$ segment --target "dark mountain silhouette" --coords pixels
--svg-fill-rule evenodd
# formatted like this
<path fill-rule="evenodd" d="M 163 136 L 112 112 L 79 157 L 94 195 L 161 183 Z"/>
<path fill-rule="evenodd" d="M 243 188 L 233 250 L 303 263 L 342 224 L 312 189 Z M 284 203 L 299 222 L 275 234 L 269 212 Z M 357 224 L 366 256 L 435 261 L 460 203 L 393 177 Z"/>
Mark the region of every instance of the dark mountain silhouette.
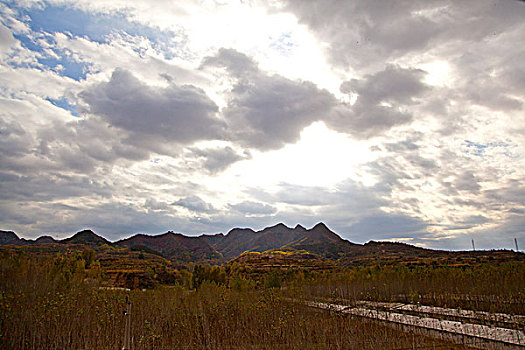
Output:
<path fill-rule="evenodd" d="M 95 246 L 105 244 L 111 244 L 109 241 L 90 230 L 84 230 L 79 232 L 77 232 L 74 236 L 59 241 L 59 243 L 72 244 L 82 244 L 91 246 Z"/>
<path fill-rule="evenodd" d="M 46 236 L 41 236 L 34 241 L 35 244 L 47 244 L 58 243 L 58 241 L 53 238 L 53 237 L 45 235 Z"/>
<path fill-rule="evenodd" d="M 7 245 L 12 244 L 16 245 L 20 244 L 22 240 L 18 237 L 15 232 L 11 231 L 6 231 L 0 230 L 0 245 Z"/>
<path fill-rule="evenodd" d="M 34 240 L 30 240 L 18 237 L 16 233 L 12 231 L 4 231 L 0 230 L 0 245 L 29 245 L 36 244 L 55 243 L 59 242 L 50 236 L 42 236 Z"/>
<path fill-rule="evenodd" d="M 130 248 L 134 250 L 141 250 L 160 255 L 170 260 L 189 261 L 214 260 L 231 260 L 246 251 L 262 252 L 270 250 L 305 250 L 328 258 L 337 259 L 355 245 L 341 238 L 321 222 L 311 229 L 307 229 L 300 225 L 292 228 L 280 223 L 257 232 L 248 228 L 234 228 L 228 234 L 202 235 L 198 237 L 190 237 L 177 233 L 169 232 L 159 235 L 138 234 L 128 238 L 112 243 L 90 230 L 83 230 L 68 238 L 58 241 L 48 236 L 41 237 L 35 241 L 29 241 L 21 239 L 13 232 L 4 231 L 0 238 L 0 244 L 41 244 L 46 243 L 79 244 L 91 246 L 97 246 L 105 244 Z"/>
<path fill-rule="evenodd" d="M 328 258 L 337 258 L 351 248 L 354 244 L 344 240 L 336 234 L 328 229 L 324 223 L 320 223 L 308 230 L 298 224 L 294 229 L 280 223 L 274 226 L 268 227 L 260 231 L 256 232 L 251 229 L 242 229 L 236 228 L 231 230 L 226 236 L 214 238 L 211 244 L 214 248 L 221 252 L 226 259 L 232 259 L 246 251 L 251 251 L 262 252 L 273 249 L 296 250 L 306 250 Z"/>
<path fill-rule="evenodd" d="M 160 235 L 155 235 L 137 234 L 131 237 L 114 243 L 115 245 L 127 247 L 136 250 L 140 250 L 140 247 L 146 247 L 166 258 L 171 260 L 188 261 L 213 260 L 221 259 L 222 255 L 210 246 L 208 242 L 200 237 L 191 237 L 183 235 L 179 233 L 168 232 Z"/>
<path fill-rule="evenodd" d="M 323 223 L 319 223 L 310 230 L 306 230 L 301 227 L 304 231 L 304 235 L 300 240 L 293 242 L 290 246 L 295 249 L 300 249 L 304 250 L 333 259 L 337 259 L 358 246 L 358 245 L 343 239 L 332 231 Z"/>
<path fill-rule="evenodd" d="M 278 259 L 285 260 L 300 254 L 304 258 L 304 251 L 324 259 L 331 259 L 342 265 L 368 265 L 398 262 L 412 264 L 425 262 L 439 264 L 454 261 L 455 265 L 468 264 L 482 258 L 492 260 L 525 259 L 525 254 L 502 250 L 494 251 L 470 251 L 456 252 L 427 249 L 401 243 L 371 241 L 365 244 L 355 244 L 343 239 L 327 227 L 324 223 L 320 223 L 309 229 L 299 225 L 292 228 L 280 223 L 256 232 L 249 228 L 234 228 L 225 235 L 221 233 L 212 235 L 188 236 L 178 233 L 169 232 L 158 235 L 137 234 L 131 237 L 112 243 L 90 230 L 83 230 L 68 238 L 58 241 L 49 236 L 43 236 L 35 240 L 25 240 L 12 231 L 0 231 L 0 245 L 14 245 L 23 246 L 48 244 L 47 249 L 63 249 L 65 245 L 88 246 L 103 251 L 107 250 L 104 245 L 129 249 L 129 251 L 137 251 L 160 256 L 174 262 L 203 262 L 214 263 L 225 262 L 238 257 L 245 252 L 264 252 L 277 257 L 272 251 L 278 254 L 287 252 Z"/>

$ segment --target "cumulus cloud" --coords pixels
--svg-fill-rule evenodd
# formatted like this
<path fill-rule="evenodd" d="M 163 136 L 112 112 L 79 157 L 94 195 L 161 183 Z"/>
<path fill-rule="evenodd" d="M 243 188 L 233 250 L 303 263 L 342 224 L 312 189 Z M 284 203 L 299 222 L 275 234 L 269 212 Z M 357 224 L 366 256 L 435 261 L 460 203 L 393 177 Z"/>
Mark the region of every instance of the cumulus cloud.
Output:
<path fill-rule="evenodd" d="M 256 74 L 260 72 L 257 63 L 253 59 L 242 53 L 234 49 L 220 48 L 216 55 L 205 57 L 201 65 L 201 68 L 205 68 L 208 66 L 212 66 L 224 68 L 234 77 L 239 78 L 252 74 Z"/>
<path fill-rule="evenodd" d="M 389 103 L 413 104 L 415 98 L 421 95 L 428 87 L 422 81 L 426 73 L 420 69 L 406 68 L 405 69 L 395 65 L 388 65 L 385 69 L 374 74 L 368 75 L 361 79 L 354 79 L 342 83 L 341 90 L 346 93 L 353 92 L 358 94 L 358 98 L 368 104 L 376 104 L 382 102 Z"/>
<path fill-rule="evenodd" d="M 521 21 L 522 4 L 518 1 L 510 2 L 504 6 L 488 1 L 477 1 L 475 5 L 457 3 L 451 4 L 445 1 L 439 0 L 420 2 L 403 1 L 390 5 L 377 1 L 361 1 L 357 0 L 343 1 L 306 2 L 298 0 L 289 0 L 285 2 L 287 9 L 296 15 L 301 22 L 307 25 L 325 42 L 329 44 L 327 52 L 335 63 L 344 66 L 364 68 L 380 64 L 388 60 L 413 52 L 428 50 L 443 42 L 466 41 L 479 41 L 490 35 L 496 35 Z"/>
<path fill-rule="evenodd" d="M 217 105 L 199 88 L 189 85 L 178 86 L 173 84 L 165 88 L 150 86 L 142 82 L 127 71 L 117 68 L 113 73 L 110 80 L 93 86 L 79 94 L 88 106 L 88 112 L 102 117 L 111 125 L 122 129 L 130 133 L 126 141 L 131 144 L 140 145 L 157 150 L 163 150 L 162 143 L 171 143 L 186 144 L 201 140 L 220 138 L 224 125 L 216 116 L 218 109 Z"/>
<path fill-rule="evenodd" d="M 371 75 L 367 75 L 361 79 L 352 79 L 341 84 L 341 91 L 344 93 L 357 95 L 357 101 L 353 106 L 341 105 L 336 108 L 332 118 L 327 119 L 328 125 L 339 131 L 366 138 L 376 136 L 395 126 L 406 124 L 412 121 L 413 116 L 406 108 L 415 103 L 417 98 L 421 96 L 428 88 L 423 82 L 424 72 L 416 69 L 404 69 L 397 66 L 389 65 L 383 70 Z"/>
<path fill-rule="evenodd" d="M 315 84 L 305 81 L 295 81 L 276 74 L 270 75 L 260 70 L 252 59 L 245 55 L 230 49 L 221 49 L 216 56 L 205 58 L 202 67 L 225 67 L 229 73 L 235 78 L 235 82 L 227 97 L 227 106 L 222 111 L 229 127 L 228 136 L 230 140 L 237 142 L 246 147 L 264 150 L 277 149 L 288 143 L 293 143 L 299 140 L 300 132 L 314 121 L 326 118 L 337 101 L 334 96 L 327 91 L 318 88 Z"/>
<path fill-rule="evenodd" d="M 239 212 L 246 215 L 258 215 L 262 216 L 269 215 L 276 213 L 277 209 L 270 205 L 259 202 L 251 201 L 244 201 L 238 203 L 229 205 L 230 208 Z"/>
<path fill-rule="evenodd" d="M 210 173 L 215 174 L 224 170 L 228 168 L 232 164 L 236 162 L 241 160 L 250 159 L 251 155 L 249 151 L 245 151 L 241 153 L 237 152 L 230 145 L 225 147 L 217 148 L 207 148 L 203 149 L 195 148 L 190 148 L 191 155 L 197 157 L 198 159 L 202 159 L 202 166 L 210 172 Z"/>
<path fill-rule="evenodd" d="M 185 208 L 193 212 L 198 213 L 211 213 L 215 211 L 214 207 L 210 204 L 206 202 L 196 195 L 192 195 L 187 197 L 182 198 L 172 203 L 173 205 Z"/>

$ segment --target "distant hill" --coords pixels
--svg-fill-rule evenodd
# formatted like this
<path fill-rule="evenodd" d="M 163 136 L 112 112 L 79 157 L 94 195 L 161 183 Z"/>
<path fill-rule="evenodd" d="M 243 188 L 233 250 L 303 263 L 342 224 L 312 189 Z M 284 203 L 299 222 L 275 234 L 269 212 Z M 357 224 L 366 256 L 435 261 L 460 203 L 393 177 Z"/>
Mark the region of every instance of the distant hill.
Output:
<path fill-rule="evenodd" d="M 222 255 L 210 246 L 208 242 L 200 237 L 191 237 L 183 235 L 179 233 L 168 232 L 160 235 L 155 235 L 137 234 L 131 237 L 114 243 L 117 246 L 121 246 L 136 249 L 142 247 L 146 247 L 151 250 L 157 252 L 165 258 L 175 261 L 184 261 L 217 260 L 222 259 Z"/>
<path fill-rule="evenodd" d="M 223 254 L 224 258 L 229 259 L 235 258 L 246 251 L 262 252 L 273 249 L 290 250 L 305 250 L 329 258 L 336 259 L 349 250 L 354 244 L 343 239 L 333 232 L 323 223 L 319 223 L 311 229 L 306 229 L 299 224 L 294 228 L 288 227 L 281 223 L 276 225 L 269 227 L 257 232 L 250 229 L 244 229 L 236 228 L 231 230 L 226 236 L 220 237 L 214 237 L 211 243 L 213 247 Z"/>
<path fill-rule="evenodd" d="M 91 246 L 95 246 L 105 244 L 111 244 L 111 242 L 89 230 L 84 230 L 79 232 L 77 232 L 74 236 L 59 241 L 59 243 L 72 244 L 82 244 Z"/>
<path fill-rule="evenodd" d="M 28 246 L 37 251 L 60 251 L 74 244 L 78 250 L 85 246 L 95 248 L 101 254 L 107 250 L 123 250 L 123 254 L 141 252 L 164 258 L 177 263 L 197 262 L 214 264 L 225 263 L 240 256 L 246 252 L 256 252 L 260 253 L 274 251 L 285 252 L 292 255 L 281 256 L 278 260 L 273 254 L 269 259 L 273 261 L 282 261 L 288 263 L 295 260 L 304 260 L 304 252 L 315 255 L 321 259 L 329 259 L 343 266 L 360 266 L 397 263 L 409 265 L 425 264 L 466 266 L 483 261 L 504 262 L 514 260 L 525 260 L 525 254 L 508 250 L 486 251 L 467 251 L 457 252 L 426 249 L 403 243 L 369 241 L 365 244 L 356 244 L 343 239 L 327 227 L 324 223 L 320 223 L 309 229 L 299 225 L 292 228 L 281 223 L 256 231 L 249 228 L 235 228 L 224 234 L 193 236 L 186 236 L 180 233 L 168 232 L 158 235 L 137 234 L 131 237 L 112 243 L 90 230 L 83 230 L 68 238 L 58 241 L 49 236 L 42 236 L 35 240 L 27 240 L 19 237 L 14 231 L 0 231 L 0 245 Z M 250 264 L 261 261 L 260 256 L 250 256 Z M 245 256 L 241 261 L 249 259 Z M 303 258 L 297 259 L 298 254 Z"/>
<path fill-rule="evenodd" d="M 59 242 L 52 237 L 50 236 L 45 235 L 47 236 L 41 236 L 35 240 L 35 243 L 38 244 L 48 244 L 57 243 Z"/>
<path fill-rule="evenodd" d="M 292 228 L 280 223 L 257 232 L 248 228 L 234 228 L 228 234 L 202 235 L 198 237 L 191 237 L 178 233 L 169 232 L 158 235 L 137 234 L 131 237 L 112 243 L 90 230 L 83 230 L 68 238 L 58 241 L 48 236 L 43 236 L 34 241 L 20 239 L 14 232 L 4 231 L 0 236 L 0 245 L 15 244 L 15 245 L 52 243 L 67 244 L 78 244 L 90 246 L 99 246 L 105 244 L 114 246 L 146 251 L 153 254 L 157 254 L 174 261 L 201 261 L 206 260 L 227 261 L 237 257 L 246 251 L 261 252 L 272 250 L 284 250 L 288 251 L 303 250 L 328 258 L 336 260 L 342 256 L 356 245 L 343 239 L 333 232 L 324 223 L 320 223 L 309 230 L 300 225 Z"/>
<path fill-rule="evenodd" d="M 6 231 L 0 230 L 0 245 L 6 245 L 13 244 L 17 245 L 20 244 L 21 240 L 13 231 Z"/>
<path fill-rule="evenodd" d="M 345 254 L 339 261 L 340 265 L 353 266 L 362 266 L 382 264 L 386 265 L 399 263 L 410 266 L 426 265 L 431 264 L 435 266 L 461 266 L 465 267 L 475 265 L 481 262 L 486 262 L 499 263 L 513 261 L 525 261 L 525 254 L 508 250 L 498 250 L 454 251 L 436 250 L 418 247 L 409 244 L 397 242 L 371 241 L 365 244 L 355 246 Z"/>

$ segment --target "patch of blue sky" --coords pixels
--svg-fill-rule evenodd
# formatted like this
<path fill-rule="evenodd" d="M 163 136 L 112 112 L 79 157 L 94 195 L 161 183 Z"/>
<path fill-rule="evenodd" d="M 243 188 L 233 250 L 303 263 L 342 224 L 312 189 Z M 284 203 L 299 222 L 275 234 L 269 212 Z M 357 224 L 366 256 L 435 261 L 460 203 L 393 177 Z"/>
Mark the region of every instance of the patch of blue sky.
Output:
<path fill-rule="evenodd" d="M 59 54 L 58 57 L 59 58 L 51 56 L 43 57 L 37 59 L 40 64 L 51 69 L 62 76 L 68 77 L 78 81 L 81 79 L 85 79 L 90 70 L 90 64 L 84 62 L 80 62 L 70 59 L 67 55 Z"/>
<path fill-rule="evenodd" d="M 77 9 L 68 7 L 45 4 L 44 6 L 38 7 L 22 8 L 18 9 L 21 18 L 27 18 L 27 22 L 33 32 L 38 32 L 53 33 L 58 32 L 69 33 L 74 36 L 85 37 L 92 41 L 100 43 L 108 42 L 114 34 L 126 34 L 131 36 L 147 38 L 154 46 L 168 58 L 174 55 L 174 48 L 187 40 L 182 32 L 176 33 L 172 31 L 162 31 L 157 28 L 149 27 L 129 20 L 123 12 L 115 12 L 110 14 L 94 13 L 87 12 Z"/>
<path fill-rule="evenodd" d="M 79 114 L 77 110 L 75 105 L 71 104 L 66 97 L 62 97 L 59 99 L 55 99 L 47 98 L 48 101 L 54 105 L 60 108 L 64 109 L 68 111 L 73 115 L 77 117 L 79 116 Z"/>
<path fill-rule="evenodd" d="M 34 39 L 27 35 L 21 34 L 14 34 L 13 37 L 21 42 L 22 46 L 32 51 L 41 51 L 42 48 Z"/>
<path fill-rule="evenodd" d="M 167 59 L 176 57 L 187 40 L 182 30 L 178 34 L 171 31 L 161 31 L 153 28 L 129 21 L 123 13 L 102 14 L 98 13 L 89 13 L 78 9 L 61 6 L 56 6 L 45 3 L 30 7 L 23 7 L 15 1 L 5 2 L 17 12 L 19 20 L 25 22 L 32 31 L 28 33 L 18 33 L 14 37 L 21 42 L 22 46 L 36 53 L 37 63 L 24 63 L 23 65 L 44 70 L 52 70 L 61 75 L 77 80 L 84 79 L 89 72 L 90 64 L 86 62 L 78 62 L 65 52 L 59 49 L 53 39 L 54 33 L 60 32 L 72 37 L 76 36 L 87 38 L 92 41 L 100 43 L 108 42 L 119 35 L 126 40 L 132 41 L 137 37 L 147 38 L 155 50 Z M 135 50 L 141 57 L 145 51 L 143 47 L 139 47 Z M 13 63 L 12 66 L 20 66 L 20 63 Z"/>
<path fill-rule="evenodd" d="M 270 47 L 284 56 L 287 56 L 291 54 L 291 52 L 296 46 L 295 42 L 293 41 L 292 34 L 290 33 L 283 33 L 277 38 L 270 38 L 271 42 Z"/>
<path fill-rule="evenodd" d="M 498 141 L 491 142 L 485 143 L 479 143 L 468 140 L 465 140 L 465 144 L 468 149 L 464 152 L 471 154 L 475 156 L 484 157 L 487 150 L 493 148 L 500 148 L 506 150 L 502 153 L 510 158 L 516 158 L 518 155 L 509 150 L 516 146 L 508 142 Z"/>
<path fill-rule="evenodd" d="M 117 28 L 124 30 L 129 29 L 129 24 L 124 15 L 118 13 L 110 15 L 88 13 L 78 9 L 48 5 L 41 8 L 34 7 L 21 10 L 21 14 L 30 20 L 28 23 L 32 31 L 37 32 L 46 32 L 50 33 L 59 32 L 68 32 L 75 36 L 87 37 L 92 41 L 102 43 L 106 41 L 107 36 Z"/>
<path fill-rule="evenodd" d="M 57 48 L 51 37 L 39 36 L 35 39 L 33 36 L 29 35 L 16 34 L 15 38 L 20 41 L 22 46 L 34 52 L 38 53 L 36 57 L 38 64 L 26 64 L 34 68 L 48 70 L 52 70 L 59 74 L 76 80 L 85 79 L 86 75 L 89 71 L 90 64 L 85 62 L 80 62 L 73 59 L 65 52 Z"/>
<path fill-rule="evenodd" d="M 485 150 L 485 149 L 489 147 L 488 144 L 482 144 L 474 142 L 469 140 L 465 140 L 466 147 L 471 151 L 467 153 L 470 153 L 477 156 L 482 156 Z"/>

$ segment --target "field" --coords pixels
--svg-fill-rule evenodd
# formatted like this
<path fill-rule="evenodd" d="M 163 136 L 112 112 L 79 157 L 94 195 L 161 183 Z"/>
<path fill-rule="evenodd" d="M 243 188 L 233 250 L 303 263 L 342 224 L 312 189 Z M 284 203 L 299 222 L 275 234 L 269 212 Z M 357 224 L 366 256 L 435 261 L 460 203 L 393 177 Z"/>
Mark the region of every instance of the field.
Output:
<path fill-rule="evenodd" d="M 473 266 L 469 268 L 420 266 L 413 268 L 403 266 L 326 269 L 310 270 L 299 263 L 293 268 L 268 264 L 258 270 L 246 263 L 222 267 L 194 267 L 192 281 L 197 289 L 179 281 L 149 289 L 124 290 L 101 288 L 109 280 L 100 266 L 87 254 L 68 255 L 63 253 L 43 256 L 8 250 L 0 255 L 0 349 L 122 349 L 125 324 L 125 300 L 128 295 L 132 303 L 131 333 L 133 337 L 133 349 L 461 349 L 465 347 L 406 332 L 366 320 L 311 308 L 295 300 L 343 300 L 348 303 L 362 300 L 424 302 L 430 305 L 447 306 L 520 314 L 524 314 L 525 264 L 521 262 Z"/>

